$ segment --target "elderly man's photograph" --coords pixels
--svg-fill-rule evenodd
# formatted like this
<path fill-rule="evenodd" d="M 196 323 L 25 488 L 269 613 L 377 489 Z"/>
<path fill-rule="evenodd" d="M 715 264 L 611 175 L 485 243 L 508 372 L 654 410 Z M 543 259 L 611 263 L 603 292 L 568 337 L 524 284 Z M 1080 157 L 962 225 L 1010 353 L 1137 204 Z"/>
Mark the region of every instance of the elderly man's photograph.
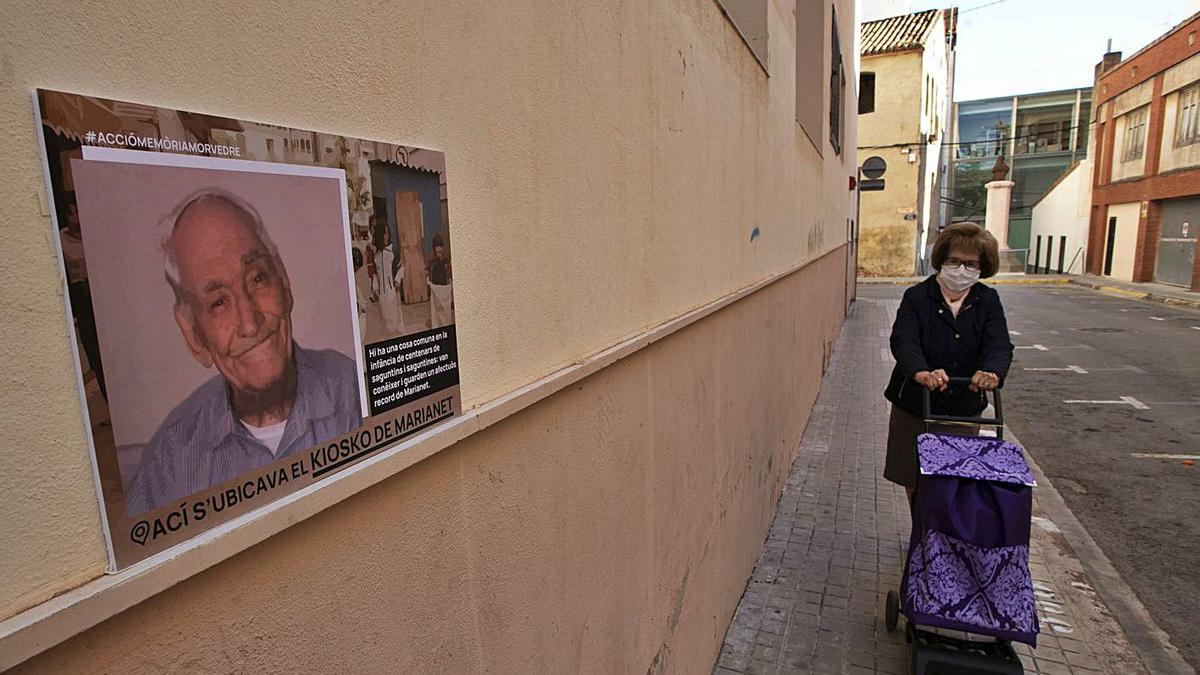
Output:
<path fill-rule="evenodd" d="M 302 347 L 303 336 L 293 335 L 293 297 L 287 269 L 255 208 L 233 194 L 211 188 L 185 198 L 173 212 L 163 246 L 165 279 L 174 295 L 173 319 L 180 333 L 180 358 L 189 358 L 216 372 L 168 414 L 148 444 L 126 494 L 126 511 L 132 515 L 170 504 L 180 498 L 244 474 L 356 428 L 362 422 L 356 361 L 335 350 L 312 350 Z"/>

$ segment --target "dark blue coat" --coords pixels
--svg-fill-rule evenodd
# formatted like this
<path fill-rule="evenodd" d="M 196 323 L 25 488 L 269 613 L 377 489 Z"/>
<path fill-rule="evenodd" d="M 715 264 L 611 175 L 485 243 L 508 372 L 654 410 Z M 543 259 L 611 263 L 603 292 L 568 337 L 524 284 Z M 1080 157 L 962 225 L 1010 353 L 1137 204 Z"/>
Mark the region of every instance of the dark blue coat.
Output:
<path fill-rule="evenodd" d="M 911 378 L 918 372 L 943 369 L 952 377 L 971 377 L 978 370 L 996 373 L 1003 384 L 1011 363 L 1013 350 L 1001 301 L 997 290 L 978 282 L 969 290 L 956 319 L 946 304 L 935 275 L 905 291 L 890 337 L 891 351 L 897 362 L 885 391 L 886 399 L 913 415 L 922 416 L 921 385 Z M 977 416 L 988 405 L 983 393 L 970 391 L 966 386 L 956 385 L 944 392 L 933 392 L 932 411 L 937 414 L 961 416 Z"/>

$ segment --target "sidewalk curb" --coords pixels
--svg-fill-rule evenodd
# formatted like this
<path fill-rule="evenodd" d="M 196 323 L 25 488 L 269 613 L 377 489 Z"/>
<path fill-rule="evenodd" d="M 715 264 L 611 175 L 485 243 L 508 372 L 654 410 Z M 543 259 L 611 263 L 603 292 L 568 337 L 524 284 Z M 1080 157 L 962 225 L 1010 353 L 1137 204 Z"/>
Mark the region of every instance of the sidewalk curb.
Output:
<path fill-rule="evenodd" d="M 1200 309 L 1200 301 L 1196 301 L 1153 293 L 1154 292 L 1135 291 L 1086 279 L 1076 278 L 1067 279 L 1068 283 L 1103 292 L 1112 293 L 1144 301 L 1185 308 Z"/>
<path fill-rule="evenodd" d="M 1099 546 L 1069 508 L 1059 492 L 1034 459 L 1029 450 L 1006 425 L 1005 438 L 1026 450 L 1026 459 L 1037 484 L 1038 498 L 1043 509 L 1059 529 L 1068 544 L 1076 555 L 1094 587 L 1117 620 L 1142 662 L 1150 673 L 1196 673 L 1182 657 L 1165 632 L 1153 620 L 1134 592 L 1122 578 Z"/>

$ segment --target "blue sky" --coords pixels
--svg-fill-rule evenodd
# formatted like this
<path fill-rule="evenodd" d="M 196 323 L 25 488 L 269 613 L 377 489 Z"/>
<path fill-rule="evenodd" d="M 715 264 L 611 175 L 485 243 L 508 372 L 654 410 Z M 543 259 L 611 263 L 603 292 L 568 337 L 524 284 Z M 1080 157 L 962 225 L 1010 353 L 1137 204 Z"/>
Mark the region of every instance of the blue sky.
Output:
<path fill-rule="evenodd" d="M 860 20 L 864 21 L 931 8 L 958 6 L 961 12 L 957 59 L 955 100 L 968 100 L 1092 85 L 1094 66 L 1104 53 L 1107 39 L 1112 38 L 1114 49 L 1127 57 L 1200 9 L 1200 0 L 999 0 L 961 0 L 957 3 L 943 0 L 860 0 Z"/>

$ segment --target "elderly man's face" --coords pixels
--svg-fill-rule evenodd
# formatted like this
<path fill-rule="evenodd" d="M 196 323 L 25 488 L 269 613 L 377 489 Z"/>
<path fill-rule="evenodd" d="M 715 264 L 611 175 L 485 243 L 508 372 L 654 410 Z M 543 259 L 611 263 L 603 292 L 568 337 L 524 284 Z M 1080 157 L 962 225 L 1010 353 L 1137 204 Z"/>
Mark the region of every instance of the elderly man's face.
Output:
<path fill-rule="evenodd" d="M 243 392 L 264 392 L 284 377 L 293 356 L 290 314 L 293 304 L 286 272 L 278 266 L 267 247 L 254 233 L 248 215 L 226 202 L 214 199 L 193 204 L 180 218 L 172 239 L 182 287 L 188 300 L 188 309 L 176 308 L 176 319 L 195 358 L 206 367 L 215 365 L 232 387 Z"/>

